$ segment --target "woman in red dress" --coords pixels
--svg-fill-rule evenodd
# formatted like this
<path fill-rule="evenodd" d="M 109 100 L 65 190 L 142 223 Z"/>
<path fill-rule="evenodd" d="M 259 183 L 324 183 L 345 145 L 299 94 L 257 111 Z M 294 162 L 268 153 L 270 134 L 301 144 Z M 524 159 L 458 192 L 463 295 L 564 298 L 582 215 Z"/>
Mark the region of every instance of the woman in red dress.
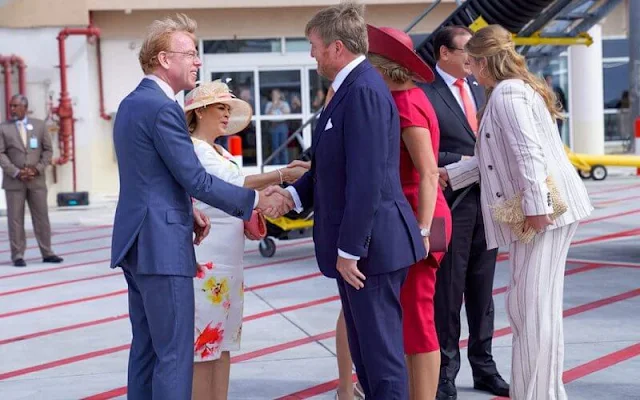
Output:
<path fill-rule="evenodd" d="M 429 237 L 424 235 L 428 232 L 434 217 L 444 218 L 448 244 L 451 236 L 451 213 L 438 182 L 438 171 L 437 164 L 439 144 L 439 125 L 434 109 L 423 91 L 413 81 L 431 82 L 434 76 L 432 70 L 413 52 L 413 44 L 407 33 L 391 28 L 377 28 L 369 25 L 369 61 L 381 73 L 393 96 L 400 115 L 401 131 L 400 175 L 404 193 L 413 209 L 423 233 L 425 246 L 429 251 Z M 401 292 L 401 303 L 403 311 L 404 344 L 409 376 L 411 400 L 434 399 L 437 391 L 440 366 L 439 344 L 435 328 L 433 299 L 435 290 L 436 271 L 445 253 L 429 253 L 428 257 L 410 268 Z"/>

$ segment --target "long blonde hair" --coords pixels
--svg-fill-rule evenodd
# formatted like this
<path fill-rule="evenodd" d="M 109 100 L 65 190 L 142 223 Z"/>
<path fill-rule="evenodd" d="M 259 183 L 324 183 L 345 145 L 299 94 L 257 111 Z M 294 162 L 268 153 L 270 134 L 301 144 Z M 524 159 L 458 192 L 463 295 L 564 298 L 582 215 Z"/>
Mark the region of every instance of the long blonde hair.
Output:
<path fill-rule="evenodd" d="M 468 42 L 465 47 L 467 53 L 477 61 L 484 59 L 487 63 L 486 70 L 489 77 L 498 82 L 508 79 L 520 79 L 533 88 L 543 99 L 553 118 L 563 119 L 561 106 L 557 99 L 555 94 L 546 82 L 529 71 L 527 67 L 525 58 L 517 52 L 510 32 L 498 25 L 490 25 L 477 31 Z M 487 88 L 487 104 L 494 88 Z M 481 119 L 484 108 L 478 113 Z"/>

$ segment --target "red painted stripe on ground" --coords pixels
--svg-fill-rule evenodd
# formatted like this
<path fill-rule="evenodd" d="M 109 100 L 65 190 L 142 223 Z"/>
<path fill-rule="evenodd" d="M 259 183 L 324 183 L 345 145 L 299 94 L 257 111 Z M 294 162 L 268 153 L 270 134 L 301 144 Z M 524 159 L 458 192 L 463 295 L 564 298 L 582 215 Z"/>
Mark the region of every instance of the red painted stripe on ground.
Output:
<path fill-rule="evenodd" d="M 91 226 L 75 229 L 64 231 L 52 231 L 52 237 L 65 235 L 70 234 L 78 233 L 87 232 L 95 230 L 107 228 L 111 228 L 113 225 L 98 225 L 94 226 Z M 35 237 L 33 231 L 27 231 L 26 234 L 27 239 L 34 239 Z M 7 238 L 5 241 L 0 241 L 0 244 L 9 243 L 8 232 L 5 231 Z"/>
<path fill-rule="evenodd" d="M 235 363 L 249 360 L 266 355 L 286 350 L 292 348 L 322 340 L 335 336 L 335 331 L 333 331 L 300 339 L 251 352 L 239 355 L 231 358 L 231 363 Z M 106 400 L 121 396 L 126 395 L 127 391 L 126 387 L 122 387 L 87 397 L 81 400 Z"/>
<path fill-rule="evenodd" d="M 51 245 L 56 246 L 68 244 L 72 244 L 80 242 L 95 240 L 102 239 L 110 239 L 112 235 L 110 232 L 109 234 L 92 237 L 88 237 L 75 239 L 71 239 L 66 241 L 56 242 Z M 27 247 L 26 250 L 39 249 L 39 247 L 37 244 L 32 246 Z M 6 249 L 4 250 L 0 250 L 0 254 L 10 252 L 10 249 Z"/>
<path fill-rule="evenodd" d="M 315 258 L 314 254 L 310 255 L 301 256 L 284 260 L 276 260 L 264 263 L 248 266 L 243 269 L 248 270 L 259 268 L 277 265 L 287 263 Z"/>
<path fill-rule="evenodd" d="M 19 336 L 5 339 L 0 341 L 0 345 L 26 340 L 62 332 L 89 327 L 105 323 L 113 322 L 119 320 L 123 319 L 128 318 L 128 314 L 120 315 L 86 322 L 48 330 Z"/>
<path fill-rule="evenodd" d="M 322 276 L 321 272 L 315 272 L 317 273 L 312 273 L 300 276 L 289 278 L 283 280 L 272 282 L 256 285 L 249 287 L 245 288 L 245 291 L 253 291 L 272 287 L 281 285 L 300 281 Z"/>
<path fill-rule="evenodd" d="M 87 297 L 71 300 L 56 303 L 20 310 L 0 314 L 0 319 L 34 312 L 76 304 L 90 301 L 97 300 L 120 295 L 127 293 L 127 289 L 121 290 L 104 294 Z"/>
<path fill-rule="evenodd" d="M 293 311 L 327 303 L 339 300 L 339 296 L 335 295 L 321 299 L 311 301 L 278 309 L 274 309 L 249 316 L 242 320 L 246 322 L 258 319 L 277 314 Z"/>
<path fill-rule="evenodd" d="M 31 291 L 49 288 L 59 286 L 81 282 L 83 282 L 105 278 L 121 275 L 123 273 L 119 271 L 100 275 L 81 278 L 46 284 L 23 288 L 4 292 L 0 292 L 0 297 L 4 296 L 17 294 Z"/>
<path fill-rule="evenodd" d="M 640 213 L 640 209 L 633 209 L 635 210 L 626 211 L 604 216 L 590 218 L 580 222 L 580 225 L 584 225 L 587 224 L 601 221 L 615 218 L 623 216 L 626 216 L 635 214 Z"/>
<path fill-rule="evenodd" d="M 594 243 L 623 238 L 631 237 L 635 236 L 640 235 L 640 228 L 635 228 L 633 229 L 627 230 L 598 236 L 579 240 L 575 240 L 571 243 L 571 247 Z M 509 259 L 509 252 L 500 252 L 497 257 L 497 261 L 504 261 Z"/>
<path fill-rule="evenodd" d="M 635 344 L 627 347 L 599 358 L 573 368 L 563 372 L 563 382 L 567 384 L 596 372 L 610 367 L 640 355 L 640 343 Z M 508 399 L 507 397 L 495 397 L 490 400 L 501 400 Z"/>
<path fill-rule="evenodd" d="M 624 191 L 635 188 L 640 187 L 640 183 L 636 184 L 624 185 L 619 186 L 615 186 L 610 188 L 595 192 L 589 193 L 590 196 L 600 194 L 610 193 Z"/>
<path fill-rule="evenodd" d="M 101 350 L 83 354 L 34 366 L 21 369 L 0 374 L 0 381 L 27 374 L 53 368 L 88 359 L 106 355 L 129 349 L 129 345 L 120 345 L 122 346 L 113 347 Z"/>
<path fill-rule="evenodd" d="M 15 311 L 0 314 L 0 319 L 3 318 L 55 308 L 70 305 L 86 302 L 119 295 L 127 293 L 127 288 L 123 290 L 121 290 L 100 295 L 86 297 L 67 301 L 59 302 L 41 306 Z M 318 272 L 285 279 L 247 287 L 245 289 L 246 292 L 283 285 L 290 283 L 309 279 L 317 277 L 322 274 Z"/>
<path fill-rule="evenodd" d="M 92 248 L 79 250 L 70 251 L 65 253 L 58 253 L 59 256 L 64 256 L 81 254 L 110 249 L 112 249 L 111 248 L 110 244 L 109 246 L 105 246 L 96 248 Z M 43 257 L 33 257 L 25 259 L 25 261 L 29 262 L 36 261 L 41 261 Z M 11 264 L 3 264 L 6 265 L 13 265 Z"/>
<path fill-rule="evenodd" d="M 640 198 L 640 196 L 634 195 L 636 196 L 631 196 L 623 198 L 607 200 L 605 201 L 601 201 L 594 204 L 595 207 L 601 207 L 605 205 L 609 205 L 638 199 Z"/>
<path fill-rule="evenodd" d="M 110 261 L 110 259 L 104 259 L 100 260 L 79 263 L 63 266 L 55 267 L 43 269 L 34 269 L 30 271 L 19 272 L 0 276 L 0 280 L 5 279 L 35 274 L 38 274 L 55 271 L 67 269 L 87 266 L 101 263 L 105 263 Z"/>
<path fill-rule="evenodd" d="M 569 383 L 585 376 L 610 367 L 614 365 L 640 355 L 640 343 L 636 343 L 636 344 L 606 355 L 597 359 L 564 372 L 563 376 L 563 380 L 565 383 Z"/>
<path fill-rule="evenodd" d="M 619 295 L 603 299 L 565 310 L 564 315 L 565 318 L 571 316 L 621 301 L 640 295 L 640 289 L 636 289 Z M 338 380 L 333 380 L 281 397 L 275 400 L 294 400 L 305 399 L 322 394 L 337 388 Z M 511 334 L 511 327 L 505 327 L 494 331 L 493 339 Z M 464 339 L 459 342 L 460 349 L 468 346 L 468 339 Z"/>

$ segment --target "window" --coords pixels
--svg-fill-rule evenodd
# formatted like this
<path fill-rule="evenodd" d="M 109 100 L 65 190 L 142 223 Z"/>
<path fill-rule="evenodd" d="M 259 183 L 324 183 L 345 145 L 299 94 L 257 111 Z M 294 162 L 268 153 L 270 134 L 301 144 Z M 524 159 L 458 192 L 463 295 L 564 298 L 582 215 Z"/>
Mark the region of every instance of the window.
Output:
<path fill-rule="evenodd" d="M 203 40 L 203 52 L 206 54 L 241 53 L 278 53 L 282 51 L 282 43 L 280 38 L 270 38 L 266 39 L 247 39 L 225 40 Z"/>

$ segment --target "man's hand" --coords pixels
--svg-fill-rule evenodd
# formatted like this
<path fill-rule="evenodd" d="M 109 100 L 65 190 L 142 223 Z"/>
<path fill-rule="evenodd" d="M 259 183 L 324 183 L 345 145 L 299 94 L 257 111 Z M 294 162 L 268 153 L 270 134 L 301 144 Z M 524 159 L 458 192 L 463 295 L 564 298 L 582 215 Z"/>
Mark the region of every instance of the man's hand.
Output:
<path fill-rule="evenodd" d="M 367 278 L 357 269 L 357 260 L 348 259 L 338 256 L 336 268 L 341 275 L 343 279 L 357 290 L 358 290 L 364 287 L 364 282 Z"/>
<path fill-rule="evenodd" d="M 289 212 L 295 205 L 291 195 L 288 191 L 278 186 L 271 186 L 261 191 L 257 209 L 270 218 L 277 218 Z"/>
<path fill-rule="evenodd" d="M 21 180 L 25 182 L 31 181 L 34 177 L 38 175 L 38 172 L 36 168 L 27 166 L 27 167 L 20 169 L 19 173 L 17 177 Z"/>
<path fill-rule="evenodd" d="M 193 243 L 198 246 L 202 241 L 209 233 L 211 226 L 208 216 L 198 209 L 194 207 L 193 210 L 194 225 L 194 229 L 195 237 Z"/>
<path fill-rule="evenodd" d="M 444 168 L 438 168 L 439 176 L 439 183 L 442 189 L 444 190 L 448 185 L 449 178 L 447 170 Z"/>
<path fill-rule="evenodd" d="M 425 259 L 429 257 L 430 248 L 430 244 L 429 237 L 423 237 L 423 243 L 425 247 L 426 250 L 426 254 Z"/>
<path fill-rule="evenodd" d="M 525 232 L 530 229 L 534 229 L 538 233 L 542 232 L 549 225 L 553 224 L 553 220 L 547 215 L 539 215 L 537 216 L 526 216 L 524 224 L 523 231 Z"/>

